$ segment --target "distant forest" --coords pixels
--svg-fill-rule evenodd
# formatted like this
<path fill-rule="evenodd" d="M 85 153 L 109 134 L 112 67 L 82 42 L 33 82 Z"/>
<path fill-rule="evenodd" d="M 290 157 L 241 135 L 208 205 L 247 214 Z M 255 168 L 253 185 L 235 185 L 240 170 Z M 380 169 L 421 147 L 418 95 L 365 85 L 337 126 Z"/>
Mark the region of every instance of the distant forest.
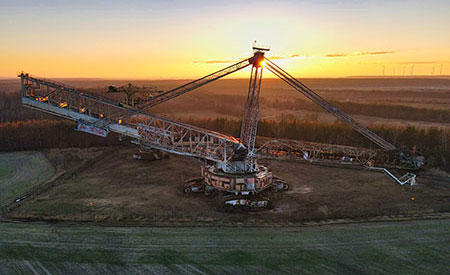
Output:
<path fill-rule="evenodd" d="M 63 120 L 48 120 L 34 120 L 6 123 L 0 123 L 0 151 L 35 150 L 45 148 L 54 148 L 104 146 L 117 145 L 121 144 L 116 134 L 112 133 L 106 138 L 98 137 L 85 133 L 75 131 L 76 123 L 71 121 Z M 326 124 L 299 120 L 287 117 L 278 121 L 264 120 L 260 121 L 257 133 L 261 136 L 294 139 L 325 143 L 348 145 L 359 147 L 375 147 L 370 142 L 348 127 L 340 123 Z M 427 130 L 410 127 L 405 128 L 380 126 L 382 127 L 370 127 L 374 132 L 398 146 L 410 148 L 415 145 L 427 156 L 427 162 L 430 167 L 438 167 L 450 173 L 450 132 L 441 129 L 431 128 Z M 214 119 L 186 119 L 186 123 L 228 134 L 239 137 L 240 125 L 241 121 L 235 119 L 218 118 Z"/>
<path fill-rule="evenodd" d="M 75 122 L 59 119 L 47 114 L 29 109 L 21 105 L 20 94 L 15 92 L 5 93 L 0 93 L 0 151 L 32 150 L 56 147 L 60 148 L 73 147 L 108 146 L 121 144 L 116 134 L 110 134 L 107 138 L 103 138 L 75 131 Z M 294 139 L 317 142 L 348 145 L 360 147 L 374 147 L 370 142 L 348 127 L 338 122 L 332 123 L 320 123 L 313 117 L 306 119 L 299 119 L 287 114 L 276 120 L 261 120 L 257 131 L 260 136 Z M 426 130 L 413 127 L 405 127 L 378 126 L 369 128 L 397 146 L 411 147 L 417 145 L 427 157 L 428 166 L 437 167 L 450 172 L 450 132 L 444 129 L 430 128 Z M 346 112 L 352 114 L 360 114 L 383 117 L 449 123 L 450 119 L 449 111 L 425 109 L 401 106 L 392 106 L 334 102 Z M 157 107 L 155 111 L 163 109 L 167 112 L 171 110 L 188 110 L 202 106 L 202 110 L 213 110 L 220 115 L 240 116 L 246 97 L 238 95 L 215 95 L 210 97 L 200 96 L 191 97 L 190 101 L 182 101 L 178 99 L 163 106 Z M 220 132 L 228 133 L 234 136 L 239 136 L 240 120 L 234 118 L 196 119 L 184 118 L 184 122 Z M 268 100 L 262 97 L 261 104 L 282 110 L 297 109 L 304 109 L 314 111 L 319 111 L 317 107 L 308 102 L 301 100 L 286 101 Z"/>
<path fill-rule="evenodd" d="M 450 123 L 450 110 L 446 110 L 419 108 L 399 105 L 364 104 L 359 103 L 330 101 L 344 112 L 351 115 L 362 115 L 382 118 L 441 123 Z M 240 117 L 242 113 L 246 98 L 244 95 L 216 95 L 210 96 L 203 94 L 191 95 L 188 101 L 181 98 L 175 99 L 155 108 L 154 111 L 165 113 L 197 110 L 198 106 L 202 106 L 202 111 L 210 111 L 220 115 Z M 29 109 L 21 105 L 21 97 L 19 93 L 15 92 L 6 93 L 0 91 L 0 123 L 9 122 L 39 119 L 54 119 L 54 117 L 41 112 L 37 112 Z M 315 112 L 324 112 L 322 109 L 313 103 L 301 99 L 283 100 L 262 98 L 260 100 L 261 108 L 269 107 L 280 110 L 280 113 L 287 111 L 303 110 Z"/>
<path fill-rule="evenodd" d="M 382 118 L 441 123 L 450 123 L 450 110 L 446 110 L 419 108 L 400 105 L 388 105 L 345 102 L 329 101 L 345 113 L 352 115 L 362 115 Z M 172 110 L 177 112 L 184 111 L 188 112 L 197 109 L 200 105 L 204 111 L 210 111 L 220 115 L 235 116 L 241 116 L 247 96 L 241 95 L 219 95 L 209 96 L 202 94 L 190 96 L 190 100 L 185 100 L 177 99 L 155 108 L 155 110 L 167 113 Z M 266 108 L 268 107 L 276 109 L 282 112 L 301 110 L 316 112 L 326 112 L 314 103 L 300 99 L 283 100 L 261 97 L 260 102 L 261 108 Z"/>
<path fill-rule="evenodd" d="M 345 145 L 368 148 L 378 148 L 365 138 L 355 131 L 342 123 L 321 123 L 295 119 L 289 115 L 285 115 L 282 119 L 277 121 L 269 120 L 261 120 L 258 126 L 258 135 L 266 137 L 283 138 L 315 142 Z M 400 148 L 412 148 L 415 144 L 427 158 L 427 164 L 431 167 L 439 167 L 444 170 L 450 172 L 450 132 L 446 130 L 434 128 L 424 129 L 417 129 L 414 127 L 396 127 L 376 126 L 378 127 L 368 127 L 377 134 Z M 189 119 L 184 122 L 204 128 L 211 129 L 216 131 L 230 134 L 234 136 L 239 136 L 241 120 L 222 118 L 197 120 Z"/>

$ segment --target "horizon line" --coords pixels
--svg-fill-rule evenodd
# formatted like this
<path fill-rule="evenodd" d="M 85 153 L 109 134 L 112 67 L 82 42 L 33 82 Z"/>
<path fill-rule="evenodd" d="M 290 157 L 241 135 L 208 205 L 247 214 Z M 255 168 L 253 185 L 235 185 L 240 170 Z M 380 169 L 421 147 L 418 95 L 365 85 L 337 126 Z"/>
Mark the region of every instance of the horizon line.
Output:
<path fill-rule="evenodd" d="M 45 79 L 57 79 L 80 80 L 109 80 L 124 81 L 128 80 L 143 81 L 175 81 L 190 80 L 194 80 L 197 78 L 120 78 L 94 77 L 45 77 L 37 75 L 33 76 Z M 450 74 L 448 75 L 356 75 L 333 77 L 298 77 L 304 79 L 334 79 L 357 78 L 450 78 Z M 6 76 L 0 76 L 0 80 L 14 80 L 18 78 L 18 76 L 14 77 Z M 229 78 L 217 79 L 220 80 L 248 80 L 248 78 L 241 77 L 237 78 Z M 264 79 L 278 79 L 280 78 L 274 77 L 264 77 Z"/>

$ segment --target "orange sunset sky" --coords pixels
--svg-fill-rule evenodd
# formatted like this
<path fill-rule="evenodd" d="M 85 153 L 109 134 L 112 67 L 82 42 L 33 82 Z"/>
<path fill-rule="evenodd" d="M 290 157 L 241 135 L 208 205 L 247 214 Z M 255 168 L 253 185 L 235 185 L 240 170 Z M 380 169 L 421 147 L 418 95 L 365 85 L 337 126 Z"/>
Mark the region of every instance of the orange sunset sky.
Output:
<path fill-rule="evenodd" d="M 297 77 L 339 77 L 359 75 L 450 75 L 450 1 L 279 1 L 5 1 L 0 1 L 0 77 L 14 77 L 21 70 L 40 76 L 51 77 L 67 77 L 173 79 L 197 78 L 222 68 L 251 54 L 251 41 L 256 40 L 272 49 L 267 55 Z M 248 77 L 248 71 L 244 70 L 230 77 Z"/>

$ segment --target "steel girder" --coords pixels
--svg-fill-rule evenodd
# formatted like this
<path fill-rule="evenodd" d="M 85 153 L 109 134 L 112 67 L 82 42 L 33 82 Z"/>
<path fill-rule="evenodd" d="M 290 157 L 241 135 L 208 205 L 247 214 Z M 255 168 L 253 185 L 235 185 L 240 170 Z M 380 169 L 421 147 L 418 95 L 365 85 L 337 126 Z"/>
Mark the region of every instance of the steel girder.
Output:
<path fill-rule="evenodd" d="M 248 149 L 247 158 L 251 159 L 255 158 L 255 152 L 254 154 L 258 123 L 259 117 L 259 101 L 263 68 L 262 64 L 260 63 L 264 61 L 264 52 L 256 52 L 254 58 L 252 66 L 251 75 L 249 83 L 248 95 L 247 100 L 245 104 L 241 128 L 240 136 L 240 140 L 242 144 Z"/>
<path fill-rule="evenodd" d="M 154 97 L 140 106 L 143 109 L 150 108 L 181 95 L 198 88 L 218 79 L 247 67 L 251 64 L 252 58 L 249 58 L 234 64 L 223 69 L 196 80 L 183 85 L 168 91 L 162 93 Z"/>
<path fill-rule="evenodd" d="M 298 140 L 278 139 L 274 140 L 269 138 L 265 138 L 259 137 L 258 142 L 259 146 L 256 152 L 258 156 L 263 158 L 286 159 L 297 160 L 317 163 L 327 163 L 343 165 L 354 165 L 365 166 L 370 164 L 370 162 L 374 160 L 379 150 L 338 145 L 299 141 Z"/>
<path fill-rule="evenodd" d="M 172 121 L 158 116 L 143 113 L 137 110 L 125 108 L 116 103 L 90 95 L 85 91 L 78 90 L 63 84 L 34 77 L 27 74 L 20 74 L 23 94 L 22 101 L 24 105 L 45 112 L 95 127 L 118 133 L 135 139 L 141 144 L 169 152 L 189 156 L 198 157 L 220 163 L 226 163 L 232 156 L 234 148 L 242 146 L 236 138 L 190 125 Z"/>

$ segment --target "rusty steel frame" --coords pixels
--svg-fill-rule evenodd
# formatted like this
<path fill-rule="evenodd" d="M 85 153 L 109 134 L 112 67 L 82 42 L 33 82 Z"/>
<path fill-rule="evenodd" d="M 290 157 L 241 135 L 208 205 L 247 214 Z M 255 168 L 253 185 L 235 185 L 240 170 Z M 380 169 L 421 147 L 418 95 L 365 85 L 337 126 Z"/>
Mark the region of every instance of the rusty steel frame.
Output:
<path fill-rule="evenodd" d="M 148 101 L 140 105 L 140 108 L 145 109 L 153 107 L 186 93 L 193 90 L 205 85 L 216 80 L 226 76 L 249 66 L 252 62 L 252 58 L 248 58 L 227 67 L 223 69 L 191 82 L 162 93 L 154 97 Z"/>
<path fill-rule="evenodd" d="M 110 131 L 136 139 L 137 143 L 172 153 L 188 156 L 199 157 L 219 163 L 227 163 L 232 156 L 234 147 L 240 146 L 239 141 L 234 137 L 182 123 L 176 122 L 154 115 L 143 113 L 137 110 L 125 108 L 116 103 L 90 95 L 85 91 L 79 90 L 63 84 L 35 77 L 24 73 L 20 75 L 22 88 L 22 103 L 26 106 L 61 117 Z"/>
<path fill-rule="evenodd" d="M 255 151 L 255 144 L 257 133 L 257 129 L 259 117 L 259 103 L 262 75 L 263 71 L 263 67 L 260 62 L 264 60 L 264 52 L 256 52 L 254 60 L 251 71 L 250 82 L 249 80 L 248 96 L 245 105 L 244 109 L 242 122 L 240 136 L 240 141 L 248 150 L 247 154 L 247 158 L 251 159 L 255 158 L 254 149 Z"/>
<path fill-rule="evenodd" d="M 261 137 L 258 137 L 257 142 L 259 146 L 256 152 L 259 158 L 274 159 L 285 159 L 302 161 L 314 163 L 325 163 L 341 165 L 350 165 L 365 166 L 370 164 L 375 158 L 379 150 L 338 145 L 329 144 L 325 144 L 295 140 L 283 139 L 273 139 Z"/>

